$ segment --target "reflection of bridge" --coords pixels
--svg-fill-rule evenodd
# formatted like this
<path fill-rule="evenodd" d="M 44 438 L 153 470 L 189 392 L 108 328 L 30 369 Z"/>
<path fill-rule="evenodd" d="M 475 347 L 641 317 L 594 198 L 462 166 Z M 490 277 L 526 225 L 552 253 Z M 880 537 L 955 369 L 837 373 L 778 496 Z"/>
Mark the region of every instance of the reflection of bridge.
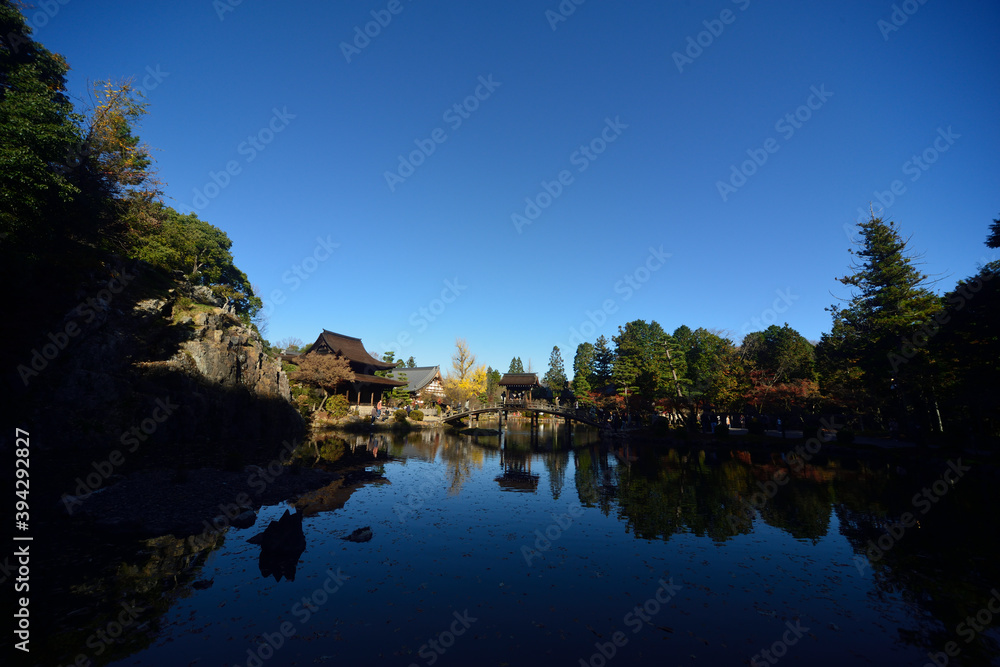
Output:
<path fill-rule="evenodd" d="M 461 411 L 444 417 L 442 421 L 446 423 L 456 422 L 466 418 L 475 417 L 478 423 L 478 415 L 486 413 L 496 413 L 502 426 L 509 412 L 531 411 L 531 428 L 537 427 L 539 413 L 555 415 L 564 419 L 567 425 L 574 421 L 597 427 L 602 425 L 586 411 L 566 406 L 561 406 L 545 401 L 507 400 L 506 402 L 492 403 L 488 405 Z"/>

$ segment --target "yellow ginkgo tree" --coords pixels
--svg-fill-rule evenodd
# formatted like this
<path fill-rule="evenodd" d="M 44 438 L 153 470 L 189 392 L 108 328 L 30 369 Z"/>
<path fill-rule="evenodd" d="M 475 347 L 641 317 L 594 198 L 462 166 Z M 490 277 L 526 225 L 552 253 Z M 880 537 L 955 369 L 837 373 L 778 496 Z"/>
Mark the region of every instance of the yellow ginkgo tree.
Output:
<path fill-rule="evenodd" d="M 446 395 L 450 401 L 461 404 L 470 399 L 476 398 L 485 393 L 487 375 L 485 366 L 476 364 L 476 357 L 470 352 L 466 339 L 458 338 L 456 342 L 456 350 L 452 357 L 452 371 L 445 379 L 443 383 Z"/>

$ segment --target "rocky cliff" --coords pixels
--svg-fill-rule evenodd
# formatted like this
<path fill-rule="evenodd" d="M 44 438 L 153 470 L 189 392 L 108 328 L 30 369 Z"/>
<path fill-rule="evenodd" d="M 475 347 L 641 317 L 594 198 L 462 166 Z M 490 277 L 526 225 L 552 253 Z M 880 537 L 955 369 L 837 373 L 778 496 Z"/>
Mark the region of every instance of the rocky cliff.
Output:
<path fill-rule="evenodd" d="M 33 423 L 33 441 L 44 447 L 118 450 L 124 458 L 157 458 L 172 464 L 221 463 L 226 456 L 234 464 L 276 451 L 284 440 L 296 439 L 305 431 L 303 421 L 291 403 L 287 378 L 276 360 L 269 357 L 258 334 L 235 315 L 231 306 L 213 295 L 210 290 L 138 265 L 112 267 L 79 290 L 81 300 L 43 340 L 51 346 L 40 345 L 29 363 L 21 368 L 22 379 L 27 378 L 26 404 Z"/>

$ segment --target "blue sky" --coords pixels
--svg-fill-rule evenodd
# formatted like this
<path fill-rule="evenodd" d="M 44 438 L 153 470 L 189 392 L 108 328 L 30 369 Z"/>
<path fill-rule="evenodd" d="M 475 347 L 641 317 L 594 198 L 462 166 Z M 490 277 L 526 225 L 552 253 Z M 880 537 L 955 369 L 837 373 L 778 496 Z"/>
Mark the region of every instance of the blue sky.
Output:
<path fill-rule="evenodd" d="M 400 0 L 278 3 L 259 0 L 208 0 L 147 3 L 73 0 L 43 4 L 27 12 L 36 39 L 69 60 L 71 94 L 85 101 L 88 81 L 132 76 L 145 90 L 150 109 L 139 133 L 154 149 L 168 204 L 220 226 L 232 238 L 235 259 L 268 301 L 270 341 L 296 335 L 310 343 L 323 328 L 362 338 L 369 349 L 448 368 L 456 337 L 465 338 L 480 362 L 505 370 L 514 355 L 542 373 L 556 344 L 569 368 L 577 345 L 635 319 L 656 320 L 670 332 L 679 325 L 727 330 L 737 343 L 745 332 L 786 322 L 814 341 L 831 326 L 826 307 L 849 292 L 835 280 L 848 271 L 851 227 L 871 202 L 899 224 L 940 292 L 994 256 L 983 244 L 989 223 L 1000 214 L 1000 127 L 996 115 L 1000 77 L 995 45 L 1000 9 L 996 2 L 730 2 L 439 2 Z"/>

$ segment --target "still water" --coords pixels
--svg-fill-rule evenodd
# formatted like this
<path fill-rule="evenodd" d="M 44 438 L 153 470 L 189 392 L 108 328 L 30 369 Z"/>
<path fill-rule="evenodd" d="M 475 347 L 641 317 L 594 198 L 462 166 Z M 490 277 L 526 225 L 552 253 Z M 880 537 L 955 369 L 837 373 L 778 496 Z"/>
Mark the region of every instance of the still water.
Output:
<path fill-rule="evenodd" d="M 265 507 L 251 529 L 230 529 L 198 552 L 169 537 L 148 541 L 117 573 L 130 572 L 152 607 L 114 656 L 116 665 L 334 665 L 343 663 L 401 665 L 600 665 L 892 664 L 997 664 L 1000 612 L 994 474 L 968 457 L 931 456 L 921 465 L 877 455 L 816 455 L 806 464 L 789 450 L 751 453 L 734 448 L 671 447 L 604 442 L 582 428 L 573 437 L 550 426 L 534 441 L 526 430 L 479 438 L 434 432 L 328 438 L 315 448 L 322 456 L 367 472 L 358 483 L 309 495 L 300 502 L 305 548 L 282 577 L 269 566 L 261 576 L 261 547 L 247 541 L 295 504 Z M 342 539 L 364 526 L 371 529 L 371 540 L 358 542 Z M 147 582 L 173 576 L 175 588 L 168 593 Z"/>

